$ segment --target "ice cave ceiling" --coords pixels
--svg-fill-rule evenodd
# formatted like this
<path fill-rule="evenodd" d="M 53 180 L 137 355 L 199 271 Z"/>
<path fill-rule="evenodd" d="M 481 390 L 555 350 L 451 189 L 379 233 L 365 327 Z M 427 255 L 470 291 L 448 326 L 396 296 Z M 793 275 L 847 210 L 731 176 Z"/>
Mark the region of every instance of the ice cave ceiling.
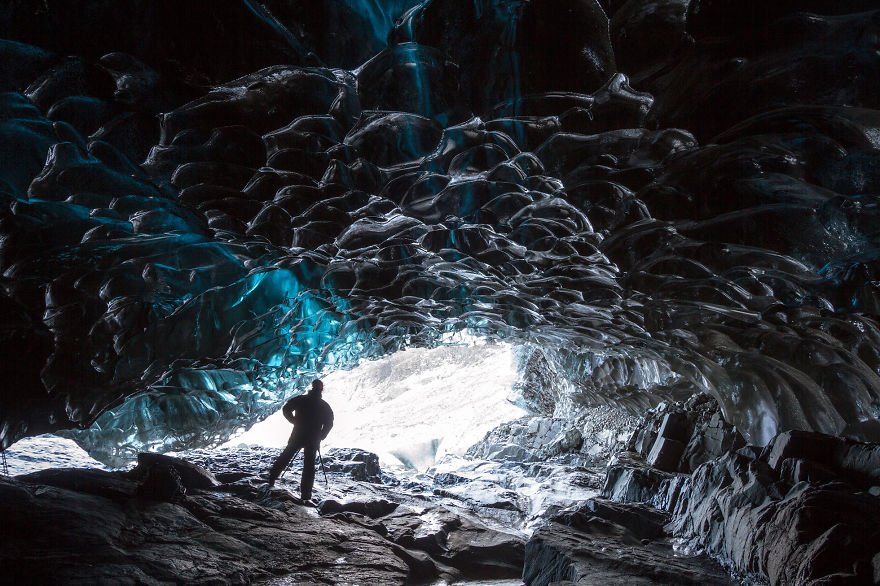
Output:
<path fill-rule="evenodd" d="M 753 443 L 765 443 L 780 429 L 806 429 L 880 442 L 880 24 L 875 0 L 799 1 L 707 0 L 244 0 L 224 2 L 11 0 L 0 7 L 0 301 L 1 448 L 26 435 L 96 424 L 78 438 L 94 451 L 209 444 L 268 413 L 304 377 L 409 345 L 432 346 L 462 328 L 530 347 L 523 372 L 564 379 L 569 397 L 555 396 L 553 384 L 530 399 L 537 410 L 552 411 L 557 403 L 617 403 L 638 409 L 703 390 L 720 399 L 726 417 Z"/>

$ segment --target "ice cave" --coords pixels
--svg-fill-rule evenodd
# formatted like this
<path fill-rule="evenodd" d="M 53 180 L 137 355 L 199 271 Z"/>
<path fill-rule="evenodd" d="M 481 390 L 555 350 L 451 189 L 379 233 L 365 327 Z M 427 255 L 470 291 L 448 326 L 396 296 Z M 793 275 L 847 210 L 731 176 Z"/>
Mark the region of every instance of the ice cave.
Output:
<path fill-rule="evenodd" d="M 689 584 L 796 585 L 880 584 L 880 2 L 865 0 L 8 0 L 0 6 L 0 534 L 0 582 L 19 584 L 452 584 L 530 586 Z M 276 481 L 268 475 L 292 431 L 279 409 L 305 394 L 318 378 L 337 419 L 321 445 L 312 498 L 300 493 L 309 469 L 301 456 Z"/>

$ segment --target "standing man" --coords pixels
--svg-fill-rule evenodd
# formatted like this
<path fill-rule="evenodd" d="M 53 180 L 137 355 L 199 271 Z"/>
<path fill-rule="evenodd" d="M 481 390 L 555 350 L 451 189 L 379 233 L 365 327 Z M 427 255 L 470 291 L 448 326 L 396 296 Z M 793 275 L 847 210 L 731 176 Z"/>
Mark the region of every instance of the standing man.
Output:
<path fill-rule="evenodd" d="M 321 441 L 325 439 L 333 426 L 334 416 L 329 404 L 322 399 L 323 382 L 316 378 L 307 394 L 294 397 L 287 401 L 282 410 L 284 417 L 294 425 L 288 444 L 270 469 L 268 481 L 270 487 L 300 450 L 304 449 L 304 459 L 301 483 L 301 496 L 304 501 L 310 500 L 315 476 L 315 458 Z"/>

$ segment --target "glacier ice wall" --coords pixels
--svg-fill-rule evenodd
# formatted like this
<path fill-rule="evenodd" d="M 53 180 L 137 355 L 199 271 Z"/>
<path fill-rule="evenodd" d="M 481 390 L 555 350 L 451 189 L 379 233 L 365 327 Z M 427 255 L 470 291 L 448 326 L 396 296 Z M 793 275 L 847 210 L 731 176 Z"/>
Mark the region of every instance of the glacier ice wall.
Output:
<path fill-rule="evenodd" d="M 254 1 L 214 3 L 184 12 L 175 2 L 94 0 L 85 11 L 64 2 L 12 0 L 0 12 L 0 302 L 3 318 L 0 446 L 46 431 L 91 426 L 77 440 L 108 459 L 120 445 L 173 449 L 223 442 L 233 430 L 262 418 L 312 375 L 409 346 L 432 346 L 461 329 L 522 345 L 527 400 L 536 411 L 559 412 L 610 402 L 637 410 L 699 391 L 711 393 L 750 442 L 765 443 L 780 429 L 804 429 L 880 441 L 880 355 L 878 245 L 880 174 L 879 13 L 869 1 L 763 3 L 752 0 L 596 0 Z"/>

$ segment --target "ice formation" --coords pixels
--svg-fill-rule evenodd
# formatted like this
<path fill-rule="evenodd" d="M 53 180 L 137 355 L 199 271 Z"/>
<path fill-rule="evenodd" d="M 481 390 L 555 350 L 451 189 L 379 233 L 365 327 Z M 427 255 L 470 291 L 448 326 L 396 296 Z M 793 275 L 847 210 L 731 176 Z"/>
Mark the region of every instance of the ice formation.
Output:
<path fill-rule="evenodd" d="M 14 0 L 0 10 L 0 179 L 0 307 L 3 312 L 0 447 L 45 431 L 84 427 L 75 437 L 106 462 L 144 448 L 167 449 L 223 443 L 233 431 L 263 418 L 313 376 L 412 346 L 434 347 L 456 331 L 507 341 L 524 349 L 527 378 L 555 383 L 525 398 L 541 414 L 612 403 L 640 409 L 702 390 L 719 399 L 725 417 L 752 443 L 765 444 L 781 430 L 799 429 L 880 441 L 880 347 L 877 232 L 880 144 L 876 5 L 866 0 L 827 2 L 547 0 L 252 1 L 212 3 L 184 12 L 176 2 L 92 1 L 87 12 L 70 3 Z"/>

